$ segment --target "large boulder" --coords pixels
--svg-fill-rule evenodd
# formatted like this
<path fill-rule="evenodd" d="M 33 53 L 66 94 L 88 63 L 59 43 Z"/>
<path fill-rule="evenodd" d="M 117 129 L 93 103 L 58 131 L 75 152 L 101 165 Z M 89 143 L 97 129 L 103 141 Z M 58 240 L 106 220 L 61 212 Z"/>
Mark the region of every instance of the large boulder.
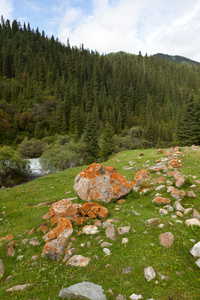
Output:
<path fill-rule="evenodd" d="M 74 189 L 77 195 L 83 200 L 90 201 L 90 200 L 101 201 L 108 203 L 113 199 L 118 199 L 122 197 L 130 192 L 132 188 L 132 184 L 128 181 L 119 173 L 117 171 L 114 167 L 108 166 L 107 167 L 96 163 L 93 163 L 77 175 L 74 181 Z"/>

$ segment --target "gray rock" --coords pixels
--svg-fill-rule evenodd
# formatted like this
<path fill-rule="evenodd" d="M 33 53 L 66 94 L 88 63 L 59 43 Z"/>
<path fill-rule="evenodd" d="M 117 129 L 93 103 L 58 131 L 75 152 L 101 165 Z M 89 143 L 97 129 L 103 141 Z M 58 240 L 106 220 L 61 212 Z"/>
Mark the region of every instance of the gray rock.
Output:
<path fill-rule="evenodd" d="M 113 225 L 111 223 L 107 228 L 105 232 L 107 238 L 113 240 L 114 240 L 116 236 L 115 235 L 115 229 Z"/>
<path fill-rule="evenodd" d="M 153 268 L 151 266 L 149 267 L 144 269 L 144 273 L 145 277 L 146 278 L 148 282 L 152 280 L 153 279 L 155 279 L 156 275 L 156 274 Z"/>
<path fill-rule="evenodd" d="M 173 244 L 174 240 L 174 235 L 170 232 L 165 232 L 167 233 L 163 233 L 159 235 L 160 242 L 162 246 L 167 247 L 169 247 Z"/>
<path fill-rule="evenodd" d="M 145 224 L 148 226 L 153 226 L 158 225 L 161 221 L 161 219 L 159 218 L 152 218 L 147 220 L 146 219 Z"/>
<path fill-rule="evenodd" d="M 44 245 L 42 253 L 42 257 L 44 257 L 55 260 L 55 261 L 59 260 L 62 255 L 64 252 L 65 247 L 67 239 L 56 239 L 48 242 Z"/>
<path fill-rule="evenodd" d="M 200 241 L 197 243 L 196 243 L 190 251 L 191 254 L 195 257 L 200 257 Z"/>
<path fill-rule="evenodd" d="M 193 225 L 200 226 L 200 221 L 197 219 L 193 218 L 191 219 L 187 219 L 185 222 L 185 223 L 188 227 Z"/>
<path fill-rule="evenodd" d="M 132 268 L 129 266 L 123 269 L 123 273 L 127 274 L 132 272 Z"/>
<path fill-rule="evenodd" d="M 93 300 L 106 300 L 106 296 L 104 295 L 104 291 L 102 287 L 102 286 L 95 284 L 91 282 L 82 282 L 71 286 L 67 288 L 62 289 L 59 294 L 59 297 L 63 299 L 83 299 L 85 298 Z"/>
<path fill-rule="evenodd" d="M 184 212 L 186 210 L 184 208 L 179 201 L 175 201 L 174 203 L 174 207 L 176 210 Z"/>
<path fill-rule="evenodd" d="M 118 294 L 116 298 L 116 300 L 125 300 L 127 299 L 123 296 L 124 295 Z"/>
<path fill-rule="evenodd" d="M 131 300 L 136 300 L 143 299 L 142 295 L 132 294 L 130 297 Z"/>
<path fill-rule="evenodd" d="M 102 244 L 101 242 L 101 247 L 104 248 L 105 247 L 109 247 L 113 245 L 112 243 L 104 242 Z"/>
<path fill-rule="evenodd" d="M 120 235 L 125 234 L 130 232 L 130 226 L 125 226 L 127 227 L 120 227 L 118 228 L 118 232 Z"/>
<path fill-rule="evenodd" d="M 198 267 L 200 267 L 200 259 L 199 259 L 195 262 Z"/>
<path fill-rule="evenodd" d="M 78 266 L 82 267 L 88 265 L 88 263 L 89 263 L 91 259 L 89 257 L 85 257 L 81 255 L 75 255 L 71 257 L 67 262 L 67 264 L 70 264 L 72 266 Z"/>
<path fill-rule="evenodd" d="M 3 261 L 0 257 L 0 279 L 3 277 L 4 273 L 4 266 Z"/>

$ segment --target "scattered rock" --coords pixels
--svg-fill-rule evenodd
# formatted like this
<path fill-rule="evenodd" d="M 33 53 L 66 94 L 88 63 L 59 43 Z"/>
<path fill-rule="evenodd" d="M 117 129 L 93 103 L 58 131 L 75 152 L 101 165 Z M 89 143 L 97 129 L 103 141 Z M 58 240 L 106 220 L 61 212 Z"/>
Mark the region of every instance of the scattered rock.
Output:
<path fill-rule="evenodd" d="M 104 295 L 104 291 L 102 287 L 102 286 L 95 284 L 91 282 L 84 282 L 86 281 L 82 282 L 77 284 L 75 284 L 67 288 L 62 289 L 60 292 L 58 297 L 62 298 L 63 299 L 84 299 L 86 298 L 92 300 L 106 300 L 106 296 Z"/>
<path fill-rule="evenodd" d="M 174 207 L 176 210 L 184 212 L 186 210 L 184 208 L 179 201 L 175 201 L 174 203 Z"/>
<path fill-rule="evenodd" d="M 159 154 L 163 153 L 162 149 L 160 148 L 159 147 L 158 152 Z"/>
<path fill-rule="evenodd" d="M 193 210 L 193 208 L 188 208 L 186 209 L 185 209 L 184 213 L 185 215 L 190 214 Z"/>
<path fill-rule="evenodd" d="M 188 227 L 190 226 L 197 225 L 195 226 L 200 226 L 200 221 L 197 219 L 193 218 L 191 219 L 187 219 L 185 222 L 185 223 Z"/>
<path fill-rule="evenodd" d="M 135 176 L 134 179 L 133 185 L 133 189 L 136 191 L 140 190 L 141 186 L 144 182 L 149 181 L 151 179 L 151 175 L 150 174 L 147 170 L 143 169 L 139 171 L 138 171 Z"/>
<path fill-rule="evenodd" d="M 67 262 L 72 255 L 76 252 L 76 249 L 74 248 L 70 248 L 72 249 L 67 249 L 65 253 L 65 255 L 63 261 L 63 262 Z"/>
<path fill-rule="evenodd" d="M 200 259 L 199 259 L 195 262 L 198 267 L 200 267 Z"/>
<path fill-rule="evenodd" d="M 115 229 L 113 225 L 111 223 L 107 228 L 105 232 L 107 238 L 113 240 L 116 238 Z"/>
<path fill-rule="evenodd" d="M 82 267 L 87 266 L 91 259 L 89 257 L 85 257 L 81 255 L 75 255 L 71 257 L 67 262 L 67 264 L 71 265 L 72 266 L 77 266 L 75 267 L 79 266 Z"/>
<path fill-rule="evenodd" d="M 109 248 L 103 248 L 103 252 L 107 254 L 108 256 L 111 255 L 111 252 Z"/>
<path fill-rule="evenodd" d="M 200 219 L 200 215 L 196 209 L 193 209 L 192 216 L 192 218 L 195 218 L 199 220 Z"/>
<path fill-rule="evenodd" d="M 34 261 L 40 258 L 39 257 L 38 255 L 33 255 L 31 258 L 32 261 Z"/>
<path fill-rule="evenodd" d="M 159 218 L 153 218 L 146 220 L 145 223 L 147 226 L 157 226 L 161 221 L 161 219 Z"/>
<path fill-rule="evenodd" d="M 128 238 L 123 238 L 122 240 L 122 244 L 127 244 L 128 242 Z"/>
<path fill-rule="evenodd" d="M 6 290 L 6 292 L 8 292 L 21 291 L 32 285 L 32 283 L 27 283 L 29 284 L 17 285 L 15 286 Z"/>
<path fill-rule="evenodd" d="M 200 242 L 199 242 L 197 243 L 196 243 L 190 251 L 191 254 L 195 257 L 200 257 Z"/>
<path fill-rule="evenodd" d="M 159 191 L 165 188 L 165 185 L 161 185 L 157 187 L 154 189 L 157 191 Z"/>
<path fill-rule="evenodd" d="M 4 274 L 4 266 L 3 261 L 0 257 L 0 278 L 1 280 Z"/>
<path fill-rule="evenodd" d="M 6 245 L 5 249 L 6 247 L 7 252 L 7 254 L 6 252 L 7 256 L 11 257 L 15 256 L 14 241 L 11 242 L 7 245 Z"/>
<path fill-rule="evenodd" d="M 108 217 L 108 209 L 105 207 L 96 203 L 89 202 L 84 204 L 83 204 L 80 209 L 81 214 L 85 217 L 87 216 L 91 218 L 95 218 L 104 219 Z"/>
<path fill-rule="evenodd" d="M 165 232 L 167 233 L 163 233 L 159 235 L 159 239 L 162 246 L 167 247 L 169 247 L 173 244 L 174 240 L 174 235 L 170 232 Z"/>
<path fill-rule="evenodd" d="M 115 300 L 126 300 L 126 299 L 123 295 L 119 294 L 118 294 Z"/>
<path fill-rule="evenodd" d="M 29 244 L 34 246 L 38 246 L 42 243 L 37 240 L 33 239 L 31 240 L 30 240 Z"/>
<path fill-rule="evenodd" d="M 168 210 L 167 210 L 163 208 L 162 208 L 160 209 L 159 210 L 159 214 L 162 215 L 167 215 L 168 214 Z"/>
<path fill-rule="evenodd" d="M 93 163 L 87 168 L 81 172 L 77 175 L 74 181 L 74 189 L 78 196 L 83 200 L 89 201 L 91 200 L 100 201 L 108 203 L 113 199 L 118 199 L 122 197 L 130 192 L 132 188 L 132 184 L 123 177 L 115 168 L 110 166 L 106 167 L 96 163 Z"/>
<path fill-rule="evenodd" d="M 144 275 L 148 282 L 154 279 L 155 279 L 156 275 L 155 271 L 154 271 L 153 267 L 150 266 L 150 267 L 144 269 Z"/>
<path fill-rule="evenodd" d="M 119 227 L 118 230 L 118 234 L 122 235 L 123 234 L 129 233 L 130 231 L 130 226 L 125 226 L 127 227 Z"/>
<path fill-rule="evenodd" d="M 98 233 L 99 231 L 97 226 L 91 225 L 87 225 L 82 228 L 82 232 L 88 235 L 91 234 L 93 235 L 94 234 Z"/>
<path fill-rule="evenodd" d="M 167 204 L 171 203 L 171 200 L 169 198 L 159 197 L 155 197 L 152 201 L 153 204 Z"/>
<path fill-rule="evenodd" d="M 59 260 L 62 255 L 63 255 L 66 243 L 66 239 L 64 238 L 60 238 L 62 239 L 57 239 L 47 242 L 44 247 L 42 251 L 42 257 L 44 257 L 55 260 L 55 261 Z"/>
<path fill-rule="evenodd" d="M 129 266 L 123 269 L 123 273 L 127 274 L 132 272 L 132 268 Z"/>
<path fill-rule="evenodd" d="M 5 283 L 8 283 L 11 278 L 12 280 L 13 276 L 14 275 L 10 275 L 6 277 L 8 278 L 5 279 Z"/>
<path fill-rule="evenodd" d="M 196 196 L 193 191 L 188 191 L 187 195 L 188 193 L 188 197 L 192 198 L 196 198 Z"/>
<path fill-rule="evenodd" d="M 143 299 L 142 295 L 132 294 L 130 297 L 131 300 L 136 300 Z"/>
<path fill-rule="evenodd" d="M 185 191 L 176 189 L 177 188 L 171 187 L 167 187 L 171 189 L 168 190 L 171 192 L 171 196 L 175 199 L 179 201 L 181 201 L 184 196 L 186 196 L 186 195 Z"/>
<path fill-rule="evenodd" d="M 101 247 L 104 248 L 105 247 L 109 247 L 113 245 L 112 243 L 107 242 L 103 242 L 102 244 L 101 242 Z"/>

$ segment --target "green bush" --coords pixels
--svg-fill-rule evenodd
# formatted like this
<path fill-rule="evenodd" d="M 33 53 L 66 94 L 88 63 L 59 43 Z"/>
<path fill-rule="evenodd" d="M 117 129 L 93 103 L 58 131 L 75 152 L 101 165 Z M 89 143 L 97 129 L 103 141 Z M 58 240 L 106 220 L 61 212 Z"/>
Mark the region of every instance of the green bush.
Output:
<path fill-rule="evenodd" d="M 42 155 L 43 151 L 47 144 L 46 143 L 41 141 L 34 138 L 33 138 L 29 140 L 26 136 L 25 138 L 22 142 L 22 143 L 18 145 L 18 149 L 17 150 L 20 154 L 22 157 L 27 158 L 34 158 L 39 157 Z"/>
<path fill-rule="evenodd" d="M 4 186 L 7 187 L 11 187 L 25 181 L 30 173 L 30 169 L 29 162 L 26 161 L 20 158 L 19 154 L 9 146 L 4 146 L 0 148 L 0 187 Z"/>
<path fill-rule="evenodd" d="M 65 169 L 70 168 L 81 165 L 84 162 L 86 153 L 85 152 L 85 145 L 82 143 L 78 143 L 70 142 L 64 145 L 57 145 L 57 144 L 47 147 L 44 152 L 40 159 L 40 162 L 43 169 L 47 171 L 53 172 L 65 170 Z"/>

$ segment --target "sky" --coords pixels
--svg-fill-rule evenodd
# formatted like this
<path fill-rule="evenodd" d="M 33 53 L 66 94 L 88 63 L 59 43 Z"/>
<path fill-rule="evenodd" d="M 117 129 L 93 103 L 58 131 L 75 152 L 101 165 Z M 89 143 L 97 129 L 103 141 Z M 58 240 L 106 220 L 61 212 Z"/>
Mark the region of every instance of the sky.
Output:
<path fill-rule="evenodd" d="M 200 62 L 200 0 L 0 0 L 0 15 L 3 15 L 4 20 L 16 20 L 22 24 L 29 23 L 32 29 L 36 30 L 38 26 L 40 32 L 44 31 L 49 38 L 53 35 L 61 42 L 65 44 L 69 38 L 70 45 L 79 47 L 83 44 L 85 49 L 92 51 L 96 51 L 100 54 L 107 54 L 111 52 L 123 51 L 135 54 L 141 53 L 149 56 L 158 53 L 162 53 L 172 55 L 180 55 L 191 59 Z"/>

